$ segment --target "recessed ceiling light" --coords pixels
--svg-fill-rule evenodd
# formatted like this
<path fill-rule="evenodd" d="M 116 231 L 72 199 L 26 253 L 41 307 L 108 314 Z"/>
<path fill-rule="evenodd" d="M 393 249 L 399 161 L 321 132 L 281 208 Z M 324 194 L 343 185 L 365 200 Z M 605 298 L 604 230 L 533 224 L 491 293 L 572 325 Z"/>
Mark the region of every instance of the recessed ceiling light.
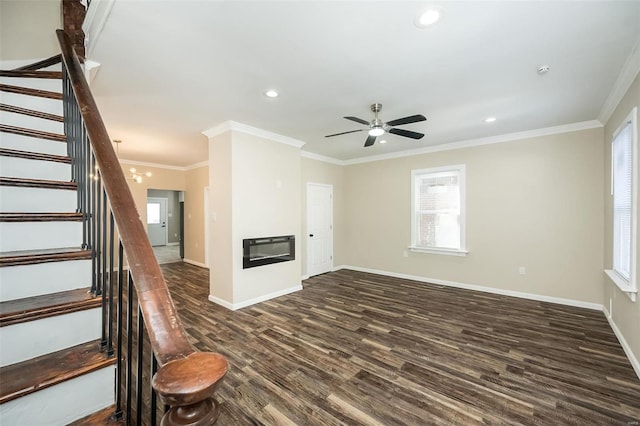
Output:
<path fill-rule="evenodd" d="M 538 67 L 537 72 L 537 73 L 541 75 L 549 72 L 550 68 L 548 65 L 542 65 Z"/>
<path fill-rule="evenodd" d="M 279 96 L 279 94 L 276 90 L 270 89 L 272 90 L 267 90 L 264 95 L 270 98 L 275 98 Z"/>
<path fill-rule="evenodd" d="M 492 123 L 496 121 L 496 117 L 489 117 L 485 119 L 485 122 L 488 123 Z"/>
<path fill-rule="evenodd" d="M 438 7 L 430 7 L 423 10 L 418 14 L 414 20 L 414 24 L 419 28 L 423 29 L 433 25 L 439 21 L 442 15 L 442 10 Z"/>
<path fill-rule="evenodd" d="M 388 142 L 385 140 L 380 140 L 379 142 L 380 144 L 384 144 Z"/>

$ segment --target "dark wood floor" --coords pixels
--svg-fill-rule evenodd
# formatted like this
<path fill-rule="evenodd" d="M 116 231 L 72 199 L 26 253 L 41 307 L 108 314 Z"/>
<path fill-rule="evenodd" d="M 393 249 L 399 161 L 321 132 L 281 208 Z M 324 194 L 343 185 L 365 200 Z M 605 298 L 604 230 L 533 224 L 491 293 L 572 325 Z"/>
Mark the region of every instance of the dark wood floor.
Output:
<path fill-rule="evenodd" d="M 493 424 L 555 425 L 638 425 L 640 421 L 640 383 L 602 312 L 451 288 L 345 270 L 307 279 L 302 291 L 233 312 L 208 301 L 208 270 L 185 264 L 169 264 L 162 267 L 181 317 L 195 346 L 200 350 L 220 352 L 228 358 L 231 368 L 217 396 L 221 404 L 220 425 L 342 425 L 460 425 Z"/>

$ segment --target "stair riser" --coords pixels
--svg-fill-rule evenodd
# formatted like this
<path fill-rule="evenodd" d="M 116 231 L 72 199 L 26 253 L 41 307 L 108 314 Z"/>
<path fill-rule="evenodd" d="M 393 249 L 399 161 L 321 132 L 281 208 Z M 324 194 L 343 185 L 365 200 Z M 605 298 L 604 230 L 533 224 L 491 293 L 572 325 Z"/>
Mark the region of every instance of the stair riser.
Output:
<path fill-rule="evenodd" d="M 39 160 L 28 159 L 4 156 L 0 156 L 0 170 L 3 177 L 13 177 L 52 180 L 71 181 L 71 166 L 70 164 Z"/>
<path fill-rule="evenodd" d="M 97 308 L 88 310 L 61 315 L 13 325 L 0 328 L 0 365 L 4 366 L 12 364 L 99 338 L 101 327 L 101 308 Z"/>
<path fill-rule="evenodd" d="M 66 247 L 80 247 L 82 244 L 82 222 L 0 222 L 0 252 L 5 252 L 25 250 L 48 249 Z"/>
<path fill-rule="evenodd" d="M 108 406 L 114 403 L 113 383 L 115 371 L 113 365 L 61 383 L 3 404 L 0 411 L 0 425 L 36 425 L 43 426 L 48 425 L 55 426 L 67 424 Z"/>
<path fill-rule="evenodd" d="M 87 287 L 91 286 L 91 260 L 77 260 L 71 261 L 54 262 L 30 265 L 13 266 L 0 268 L 0 301 L 7 301 Z"/>
<path fill-rule="evenodd" d="M 0 99 L 2 103 L 35 110 L 58 115 L 63 115 L 63 104 L 61 100 L 43 98 L 21 94 L 6 92 L 0 92 Z"/>
<path fill-rule="evenodd" d="M 10 187 L 0 186 L 0 211 L 7 212 L 72 212 L 76 210 L 77 200 L 77 191 L 33 188 L 26 188 Z"/>
<path fill-rule="evenodd" d="M 5 125 L 13 126 L 35 130 L 55 133 L 60 134 L 64 134 L 64 123 L 56 121 L 29 116 L 24 114 L 2 111 L 0 111 L 0 122 Z"/>
<path fill-rule="evenodd" d="M 21 87 L 31 88 L 35 89 L 51 91 L 60 93 L 62 90 L 62 81 L 59 79 L 30 78 L 18 77 L 0 77 L 0 84 L 3 84 Z"/>
<path fill-rule="evenodd" d="M 63 142 L 46 140 L 42 139 L 7 133 L 0 133 L 0 146 L 1 148 L 25 151 L 56 155 L 67 155 L 67 144 Z"/>

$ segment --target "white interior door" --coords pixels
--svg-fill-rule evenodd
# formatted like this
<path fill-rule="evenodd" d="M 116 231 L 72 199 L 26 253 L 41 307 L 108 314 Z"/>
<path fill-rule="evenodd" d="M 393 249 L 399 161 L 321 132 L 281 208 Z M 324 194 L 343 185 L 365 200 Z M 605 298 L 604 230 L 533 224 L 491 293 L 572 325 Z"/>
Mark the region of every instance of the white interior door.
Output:
<path fill-rule="evenodd" d="M 332 197 L 333 189 L 332 185 L 307 183 L 306 206 L 306 228 L 307 232 L 306 239 L 306 272 L 308 276 L 312 276 L 331 271 L 333 267 L 333 202 Z"/>
<path fill-rule="evenodd" d="M 168 198 L 161 198 L 149 197 L 147 201 L 147 232 L 152 246 L 165 246 L 167 243 L 167 208 Z"/>

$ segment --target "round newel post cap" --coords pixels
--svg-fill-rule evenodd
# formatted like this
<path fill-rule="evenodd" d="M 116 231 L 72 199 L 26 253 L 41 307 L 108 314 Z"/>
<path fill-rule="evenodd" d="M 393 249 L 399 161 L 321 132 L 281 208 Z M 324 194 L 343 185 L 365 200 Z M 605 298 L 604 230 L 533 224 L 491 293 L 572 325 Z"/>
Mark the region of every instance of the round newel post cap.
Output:
<path fill-rule="evenodd" d="M 218 353 L 202 352 L 194 352 L 187 357 L 171 361 L 162 366 L 153 377 L 152 384 L 162 402 L 171 406 L 183 406 L 197 403 L 208 398 L 212 398 L 217 386 L 226 374 L 228 367 L 227 359 Z"/>

